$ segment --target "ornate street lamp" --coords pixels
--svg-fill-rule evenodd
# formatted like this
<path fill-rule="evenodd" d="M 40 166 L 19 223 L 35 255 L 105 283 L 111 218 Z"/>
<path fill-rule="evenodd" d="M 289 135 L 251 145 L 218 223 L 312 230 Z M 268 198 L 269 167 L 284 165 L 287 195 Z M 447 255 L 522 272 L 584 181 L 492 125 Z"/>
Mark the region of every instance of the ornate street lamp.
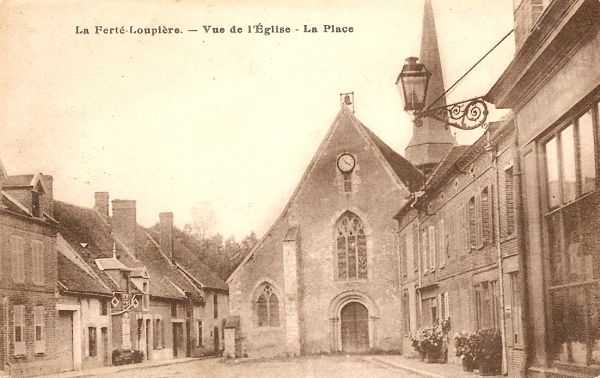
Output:
<path fill-rule="evenodd" d="M 419 120 L 424 117 L 429 117 L 434 118 L 451 126 L 465 130 L 470 130 L 481 126 L 485 127 L 485 122 L 487 118 L 488 112 L 487 106 L 482 97 L 478 97 L 447 105 L 436 107 L 432 107 L 435 103 L 445 95 L 447 91 L 431 102 L 429 106 L 423 110 L 427 96 L 427 92 L 429 81 L 431 74 L 427 69 L 424 64 L 418 62 L 418 58 L 414 57 L 408 57 L 396 81 L 396 85 L 400 88 L 404 100 L 405 110 L 413 113 L 418 125 L 420 124 Z"/>

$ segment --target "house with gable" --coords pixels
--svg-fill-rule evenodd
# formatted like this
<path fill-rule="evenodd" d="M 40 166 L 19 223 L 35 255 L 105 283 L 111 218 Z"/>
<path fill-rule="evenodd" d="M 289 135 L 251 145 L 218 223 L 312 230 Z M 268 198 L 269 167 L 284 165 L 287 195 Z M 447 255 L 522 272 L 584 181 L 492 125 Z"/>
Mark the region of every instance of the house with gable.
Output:
<path fill-rule="evenodd" d="M 111 353 L 121 353 L 130 350 L 142 352 L 145 360 L 159 360 L 204 355 L 219 352 L 223 333 L 213 329 L 218 339 L 213 343 L 207 343 L 212 336 L 207 327 L 223 320 L 227 315 L 226 286 L 199 261 L 194 260 L 195 253 L 187 248 L 182 241 L 174 236 L 173 216 L 170 212 L 161 214 L 162 233 L 137 225 L 135 200 L 110 200 L 107 192 L 97 192 L 95 196 L 94 208 L 84 208 L 56 201 L 56 213 L 60 223 L 58 239 L 68 263 L 73 263 L 86 274 L 100 280 L 101 285 L 111 291 L 110 298 L 89 302 L 103 314 L 105 307 L 111 318 L 107 330 Z M 85 360 L 97 356 L 90 353 L 94 339 L 98 345 L 104 343 L 104 327 L 97 327 L 96 333 L 80 321 L 78 326 L 73 320 L 70 327 L 80 327 L 79 333 L 83 365 L 75 358 L 73 367 L 85 366 Z M 210 294 L 213 289 L 223 296 L 220 317 L 213 316 L 212 306 L 209 320 L 207 314 L 206 289 Z M 82 303 L 75 307 L 65 302 L 58 308 L 64 311 L 84 311 Z M 73 264 L 65 264 L 65 269 L 69 269 L 72 276 Z M 79 315 L 74 312 L 68 318 L 73 319 Z M 217 283 L 205 287 L 202 282 Z M 181 256 L 176 263 L 174 255 Z M 67 294 L 75 289 L 63 290 Z"/>
<path fill-rule="evenodd" d="M 343 104 L 289 201 L 273 225 L 227 280 L 230 290 L 230 325 L 235 333 L 225 347 L 228 354 L 255 356 L 291 355 L 342 351 L 347 353 L 398 349 L 402 341 L 400 284 L 398 274 L 398 259 L 394 216 L 424 180 L 424 175 L 407 160 L 395 152 L 356 118 L 351 108 Z"/>
<path fill-rule="evenodd" d="M 28 376 L 55 373 L 59 368 L 56 347 L 56 307 L 55 288 L 57 276 L 55 245 L 57 224 L 53 216 L 53 181 L 51 176 L 41 174 L 29 175 L 8 175 L 0 162 L 0 258 L 2 262 L 0 270 L 0 292 L 2 296 L 0 304 L 0 322 L 3 336 L 0 341 L 0 375 L 7 374 L 11 376 Z"/>

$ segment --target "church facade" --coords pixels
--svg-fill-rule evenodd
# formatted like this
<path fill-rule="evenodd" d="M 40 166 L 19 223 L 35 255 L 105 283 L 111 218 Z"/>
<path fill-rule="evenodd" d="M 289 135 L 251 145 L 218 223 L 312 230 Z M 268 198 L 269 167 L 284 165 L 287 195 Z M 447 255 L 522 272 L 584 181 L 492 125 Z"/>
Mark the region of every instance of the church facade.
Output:
<path fill-rule="evenodd" d="M 233 329 L 231 341 L 235 340 L 235 350 L 226 348 L 226 353 L 238 356 L 269 356 L 340 352 L 351 353 L 398 349 L 402 341 L 400 285 L 396 227 L 393 217 L 409 199 L 410 194 L 424 182 L 422 173 L 388 146 L 358 120 L 350 109 L 343 105 L 284 210 L 260 242 L 228 279 L 230 291 L 230 313 L 234 318 L 226 332 Z"/>

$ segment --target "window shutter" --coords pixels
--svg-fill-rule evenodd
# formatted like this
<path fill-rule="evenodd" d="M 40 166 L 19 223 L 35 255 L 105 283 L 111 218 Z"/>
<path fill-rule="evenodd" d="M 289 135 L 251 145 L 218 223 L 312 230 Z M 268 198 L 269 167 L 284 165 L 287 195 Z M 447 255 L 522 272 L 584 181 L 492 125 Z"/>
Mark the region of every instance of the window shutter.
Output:
<path fill-rule="evenodd" d="M 418 227 L 415 223 L 413 226 L 412 238 L 413 258 L 413 268 L 416 272 L 419 268 L 419 252 L 418 254 L 419 246 L 419 236 Z"/>
<path fill-rule="evenodd" d="M 513 180 L 514 180 L 513 173 L 513 169 L 514 168 L 510 167 L 504 171 L 505 180 L 505 197 L 506 225 L 505 236 L 513 235 L 514 230 L 514 215 Z"/>
<path fill-rule="evenodd" d="M 34 353 L 45 353 L 45 338 L 44 315 L 44 306 L 36 306 L 34 312 Z"/>
<path fill-rule="evenodd" d="M 446 292 L 444 297 L 445 303 L 444 302 L 445 309 L 446 319 L 450 319 L 450 315 L 449 300 L 449 292 Z"/>
<path fill-rule="evenodd" d="M 436 257 L 437 253 L 436 248 L 437 250 L 436 235 L 436 230 L 434 225 L 430 225 L 429 228 L 429 241 L 428 239 L 429 249 L 430 268 L 433 272 L 436 268 Z"/>
<path fill-rule="evenodd" d="M 32 271 L 33 275 L 32 279 L 35 284 L 40 284 L 40 285 L 44 283 L 44 246 L 42 242 L 38 241 L 32 241 Z"/>
<path fill-rule="evenodd" d="M 428 270 L 429 266 L 429 262 L 428 243 L 428 238 L 427 229 L 424 228 L 422 231 L 422 242 L 421 255 L 423 260 L 422 264 L 425 272 Z"/>
<path fill-rule="evenodd" d="M 438 250 L 439 256 L 439 263 L 440 267 L 445 266 L 447 258 L 447 242 L 444 219 L 442 218 L 439 223 L 439 232 L 438 241 L 439 246 Z"/>
<path fill-rule="evenodd" d="M 23 305 L 14 305 L 13 308 L 13 327 L 14 355 L 25 355 L 24 327 L 24 311 L 25 309 Z"/>

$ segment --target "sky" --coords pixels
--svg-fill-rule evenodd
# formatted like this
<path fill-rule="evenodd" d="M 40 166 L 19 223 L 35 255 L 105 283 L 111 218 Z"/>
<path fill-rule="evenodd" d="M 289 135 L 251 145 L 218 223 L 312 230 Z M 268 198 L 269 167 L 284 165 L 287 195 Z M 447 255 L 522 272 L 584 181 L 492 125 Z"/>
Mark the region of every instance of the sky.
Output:
<path fill-rule="evenodd" d="M 402 101 L 394 82 L 406 57 L 419 54 L 423 0 L 373 1 L 348 0 L 314 1 L 155 0 L 141 1 L 0 0 L 0 158 L 9 174 L 41 172 L 54 176 L 54 198 L 83 206 L 92 206 L 94 191 L 109 191 L 112 199 L 136 199 L 139 223 L 149 226 L 157 222 L 159 211 L 174 211 L 177 226 L 192 222 L 192 213 L 210 212 L 214 223 L 211 231 L 240 238 L 253 231 L 261 236 L 281 212 L 340 107 L 338 93 L 354 91 L 356 116 L 401 155 L 411 135 L 411 119 L 403 110 Z M 512 0 L 432 0 L 446 88 L 512 28 Z M 485 94 L 509 63 L 514 53 L 514 37 L 504 42 L 453 91 L 447 101 L 456 101 Z M 95 34 L 95 27 L 155 27 L 160 25 L 182 28 L 182 34 Z M 264 26 L 290 26 L 291 34 L 247 34 L 246 27 L 260 23 Z M 353 33 L 322 33 L 323 25 L 352 26 Z M 475 141 L 482 131 L 456 132 L 459 143 Z M 204 26 L 225 27 L 226 34 L 205 33 Z M 318 26 L 319 33 L 302 33 L 304 25 Z M 228 33 L 233 25 L 244 27 L 244 34 Z M 76 28 L 88 28 L 90 34 L 76 34 Z"/>

